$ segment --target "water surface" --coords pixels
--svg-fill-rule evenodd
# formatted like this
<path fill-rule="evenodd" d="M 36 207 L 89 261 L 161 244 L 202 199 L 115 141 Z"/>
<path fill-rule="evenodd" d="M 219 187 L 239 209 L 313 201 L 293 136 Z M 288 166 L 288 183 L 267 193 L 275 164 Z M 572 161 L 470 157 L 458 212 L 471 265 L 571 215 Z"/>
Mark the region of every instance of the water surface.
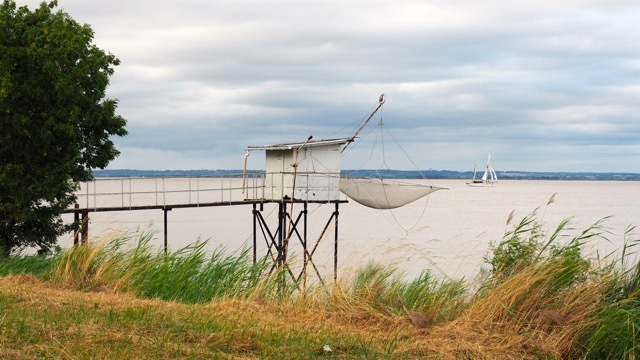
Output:
<path fill-rule="evenodd" d="M 521 219 L 535 211 L 546 232 L 551 233 L 563 219 L 572 218 L 570 228 L 564 232 L 569 237 L 574 236 L 598 220 L 611 216 L 605 223 L 611 233 L 606 235 L 608 241 L 595 241 L 586 248 L 593 256 L 598 250 L 602 255 L 620 248 L 624 240 L 624 232 L 628 226 L 640 224 L 640 182 L 586 181 L 502 180 L 492 187 L 486 188 L 468 187 L 464 180 L 431 180 L 423 182 L 447 188 L 401 208 L 390 210 L 379 210 L 367 208 L 352 201 L 339 207 L 339 271 L 344 274 L 372 259 L 385 264 L 396 264 L 411 277 L 426 268 L 443 275 L 456 278 L 473 276 L 480 268 L 491 241 L 497 241 Z M 243 206 L 174 209 L 168 213 L 168 242 L 171 249 L 178 249 L 196 241 L 208 240 L 211 250 L 222 245 L 229 253 L 251 245 L 253 230 L 252 206 Z M 99 238 L 115 232 L 135 233 L 145 231 L 156 232 L 154 244 L 161 247 L 164 234 L 162 209 L 119 212 L 91 213 L 90 232 L 92 238 Z M 334 209 L 332 204 L 309 206 L 309 247 L 314 246 Z M 333 226 L 318 243 L 314 261 L 323 275 L 333 272 Z M 277 217 L 277 204 L 266 204 L 263 214 L 272 223 Z M 266 254 L 265 240 L 260 237 L 258 246 L 259 254 Z M 291 251 L 301 257 L 296 238 L 292 239 Z M 60 244 L 67 247 L 72 243 L 71 236 L 64 236 Z M 510 224 L 505 223 L 513 211 L 513 219 Z M 295 204 L 294 212 L 299 211 L 303 205 Z M 153 191 L 154 183 L 150 181 L 147 186 Z M 71 221 L 73 215 L 65 215 L 65 220 Z M 553 203 L 546 205 L 553 196 Z"/>

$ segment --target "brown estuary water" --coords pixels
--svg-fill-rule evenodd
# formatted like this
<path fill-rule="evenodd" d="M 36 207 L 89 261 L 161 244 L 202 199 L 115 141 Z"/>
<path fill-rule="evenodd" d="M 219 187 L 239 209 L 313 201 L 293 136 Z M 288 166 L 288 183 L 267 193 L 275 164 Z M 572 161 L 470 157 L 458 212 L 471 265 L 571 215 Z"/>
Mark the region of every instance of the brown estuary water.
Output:
<path fill-rule="evenodd" d="M 569 239 L 578 234 L 600 219 L 610 217 L 603 223 L 607 230 L 606 239 L 594 240 L 584 247 L 590 256 L 607 254 L 620 249 L 625 241 L 625 231 L 629 226 L 640 225 L 640 182 L 598 181 L 502 180 L 492 187 L 484 188 L 469 187 L 464 180 L 423 180 L 422 182 L 446 188 L 403 207 L 391 210 L 378 210 L 365 207 L 352 201 L 340 205 L 338 249 L 339 272 L 341 276 L 369 261 L 395 265 L 409 277 L 415 277 L 425 268 L 436 274 L 453 278 L 473 277 L 481 267 L 491 241 L 499 241 L 505 232 L 511 230 L 520 220 L 534 212 L 547 234 L 553 232 L 563 219 L 572 218 L 560 241 Z M 174 209 L 168 213 L 168 247 L 174 251 L 197 241 L 207 241 L 207 250 L 222 247 L 228 255 L 251 246 L 253 230 L 252 206 L 247 205 Z M 154 233 L 153 245 L 161 249 L 164 239 L 163 210 L 137 210 L 99 213 L 90 213 L 90 237 L 93 241 L 123 233 L 137 237 L 141 232 L 150 231 Z M 328 275 L 333 270 L 333 228 L 320 240 L 320 234 L 334 209 L 333 204 L 309 204 L 309 242 L 318 244 L 315 261 L 321 272 Z M 278 212 L 276 204 L 266 204 L 263 212 L 268 220 L 275 221 Z M 71 234 L 60 239 L 60 246 L 70 247 L 73 242 Z M 263 256 L 266 251 L 265 239 L 259 239 L 258 254 Z M 150 192 L 159 185 L 150 180 L 147 185 Z M 640 230 L 633 233 L 629 240 L 640 238 Z M 63 220 L 72 221 L 73 215 L 65 214 Z M 505 223 L 513 211 L 511 224 Z M 296 204 L 294 211 L 299 211 L 302 205 Z M 183 180 L 176 178 L 165 180 L 178 182 Z M 297 252 L 292 245 L 293 257 Z M 547 204 L 553 196 L 554 202 Z"/>

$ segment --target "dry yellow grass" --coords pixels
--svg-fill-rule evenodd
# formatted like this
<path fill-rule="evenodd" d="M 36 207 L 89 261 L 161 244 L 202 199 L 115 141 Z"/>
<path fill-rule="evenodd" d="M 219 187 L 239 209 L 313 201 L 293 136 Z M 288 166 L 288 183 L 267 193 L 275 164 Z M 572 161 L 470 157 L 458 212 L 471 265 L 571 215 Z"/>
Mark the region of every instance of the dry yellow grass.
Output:
<path fill-rule="evenodd" d="M 391 358 L 424 358 L 519 359 L 538 358 L 542 355 L 557 358 L 570 357 L 576 353 L 575 341 L 585 321 L 598 307 L 599 286 L 588 282 L 562 293 L 548 296 L 550 271 L 533 268 L 522 272 L 497 285 L 480 299 L 472 303 L 461 316 L 450 322 L 434 324 L 430 314 L 413 313 L 407 316 L 382 315 L 359 306 L 328 306 L 327 301 L 299 300 L 288 301 L 224 300 L 201 305 L 190 305 L 166 301 L 141 299 L 131 295 L 100 291 L 86 292 L 72 290 L 28 276 L 12 276 L 0 278 L 0 297 L 16 298 L 18 306 L 29 312 L 37 312 L 41 309 L 64 311 L 82 306 L 88 309 L 110 309 L 115 311 L 146 310 L 156 315 L 159 321 L 171 319 L 196 323 L 205 323 L 214 319 L 234 324 L 229 331 L 204 333 L 191 330 L 180 332 L 145 327 L 134 323 L 125 328 L 107 327 L 89 319 L 70 326 L 62 334 L 52 333 L 31 345 L 39 352 L 62 358 L 83 358 L 73 354 L 81 346 L 95 344 L 98 340 L 103 344 L 129 342 L 131 356 L 145 356 L 143 349 L 149 342 L 161 340 L 168 353 L 179 351 L 192 357 L 227 356 L 246 358 L 263 358 L 274 350 L 258 336 L 265 332 L 286 334 L 304 331 L 306 336 L 364 338 L 372 348 L 379 352 L 392 345 Z M 4 331 L 0 339 L 0 358 L 20 358 L 20 351 L 6 344 Z M 343 358 L 357 357 L 348 350 L 337 347 L 333 350 Z M 278 351 L 295 353 L 297 349 L 290 347 Z M 217 353 L 211 351 L 218 348 L 223 350 Z"/>
<path fill-rule="evenodd" d="M 343 334 L 354 337 L 371 340 L 372 344 L 383 344 L 394 339 L 402 331 L 409 337 L 413 331 L 412 326 L 401 318 L 373 318 L 357 314 L 344 314 L 303 307 L 290 303 L 264 303 L 240 300 L 227 300 L 198 305 L 190 305 L 167 301 L 140 299 L 128 294 L 117 294 L 99 291 L 83 292 L 44 282 L 30 276 L 21 275 L 0 278 L 0 297 L 9 297 L 15 299 L 21 311 L 37 314 L 43 310 L 64 312 L 80 307 L 120 312 L 132 309 L 147 311 L 154 314 L 158 321 L 173 319 L 195 323 L 206 323 L 215 319 L 231 325 L 222 332 L 203 333 L 194 331 L 186 331 L 178 335 L 169 331 L 163 334 L 161 328 L 143 328 L 134 323 L 126 327 L 105 327 L 92 320 L 83 321 L 68 327 L 61 333 L 51 333 L 44 338 L 35 339 L 22 350 L 22 354 L 32 351 L 56 355 L 65 358 L 82 358 L 73 355 L 73 350 L 81 346 L 89 346 L 127 342 L 131 343 L 130 356 L 144 356 L 145 352 L 136 349 L 160 338 L 169 352 L 179 348 L 183 354 L 189 353 L 195 356 L 212 356 L 210 348 L 224 348 L 224 355 L 233 354 L 248 358 L 261 358 L 269 345 L 259 340 L 259 332 L 293 333 L 303 330 L 319 336 L 332 336 L 338 338 Z M 0 358 L 22 358 L 10 344 L 3 346 L 4 332 L 0 338 Z M 47 319 L 42 318 L 43 324 L 29 324 L 36 327 L 46 327 Z M 296 349 L 281 349 L 293 353 Z"/>

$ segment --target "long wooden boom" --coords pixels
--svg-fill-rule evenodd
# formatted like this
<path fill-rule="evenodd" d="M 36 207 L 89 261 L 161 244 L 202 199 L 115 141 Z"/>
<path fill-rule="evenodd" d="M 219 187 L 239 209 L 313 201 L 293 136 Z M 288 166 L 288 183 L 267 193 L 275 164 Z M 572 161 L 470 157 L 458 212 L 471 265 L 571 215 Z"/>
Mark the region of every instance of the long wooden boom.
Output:
<path fill-rule="evenodd" d="M 382 106 L 384 104 L 385 100 L 385 95 L 381 94 L 378 100 L 379 102 L 378 106 L 375 109 L 366 120 L 356 131 L 349 139 L 348 143 L 342 149 L 340 154 L 342 155 L 349 145 L 351 143 L 352 143 L 359 133 L 367 124 L 370 120 Z"/>

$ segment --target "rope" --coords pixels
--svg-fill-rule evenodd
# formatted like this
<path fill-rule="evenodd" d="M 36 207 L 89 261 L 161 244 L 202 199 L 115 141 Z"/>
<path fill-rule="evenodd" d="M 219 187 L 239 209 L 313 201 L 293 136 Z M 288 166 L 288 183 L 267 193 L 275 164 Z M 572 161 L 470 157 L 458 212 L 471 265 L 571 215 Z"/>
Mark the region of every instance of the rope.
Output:
<path fill-rule="evenodd" d="M 387 132 L 389 136 L 393 139 L 396 144 L 411 163 L 414 167 L 419 173 L 422 179 L 428 181 L 431 186 L 433 184 L 427 179 L 425 179 L 425 176 L 408 154 L 406 151 L 393 135 L 389 131 L 384 125 L 381 118 L 379 125 L 381 129 L 381 133 L 383 133 L 383 130 Z M 397 219 L 393 211 L 390 211 L 396 223 L 404 230 L 407 236 L 409 231 L 415 228 L 424 216 L 428 204 L 429 196 L 427 195 L 425 203 L 420 216 L 414 224 L 410 227 L 408 229 L 402 226 Z M 384 156 L 384 146 L 383 149 L 383 161 L 386 166 L 386 160 Z M 386 190 L 385 192 L 385 198 L 386 196 Z"/>
<path fill-rule="evenodd" d="M 393 136 L 386 128 L 385 129 L 389 135 L 394 141 L 399 148 L 400 148 L 407 158 L 419 173 L 422 178 L 422 179 L 427 180 L 431 185 L 431 182 L 427 179 L 425 177 L 421 170 L 418 167 L 398 141 Z"/>
<path fill-rule="evenodd" d="M 396 144 L 407 158 L 420 174 L 423 180 L 427 180 L 424 175 L 397 140 L 393 136 L 384 125 L 383 118 L 383 113 L 381 110 L 380 119 L 376 127 L 379 127 L 380 131 L 379 135 L 381 146 L 382 161 L 380 168 L 390 169 L 387 163 L 386 158 L 384 135 L 385 131 L 389 134 Z M 418 225 L 424 216 L 428 203 L 429 194 L 419 217 L 414 224 L 407 228 L 401 224 L 393 210 L 394 209 L 388 209 L 394 221 L 400 228 L 404 230 L 406 235 Z M 383 179 L 377 168 L 376 173 L 379 179 L 381 180 L 384 197 L 388 208 L 389 206 L 389 199 Z M 369 159 L 373 158 L 373 153 L 378 137 L 376 139 Z M 430 180 L 429 183 L 431 185 Z"/>
<path fill-rule="evenodd" d="M 382 154 L 382 162 L 381 166 L 386 166 L 387 169 L 389 169 L 388 165 L 386 164 L 385 147 L 384 136 L 384 132 L 382 131 L 384 126 L 383 119 L 383 115 L 381 111 L 380 119 L 377 125 L 380 129 L 381 152 Z"/>

